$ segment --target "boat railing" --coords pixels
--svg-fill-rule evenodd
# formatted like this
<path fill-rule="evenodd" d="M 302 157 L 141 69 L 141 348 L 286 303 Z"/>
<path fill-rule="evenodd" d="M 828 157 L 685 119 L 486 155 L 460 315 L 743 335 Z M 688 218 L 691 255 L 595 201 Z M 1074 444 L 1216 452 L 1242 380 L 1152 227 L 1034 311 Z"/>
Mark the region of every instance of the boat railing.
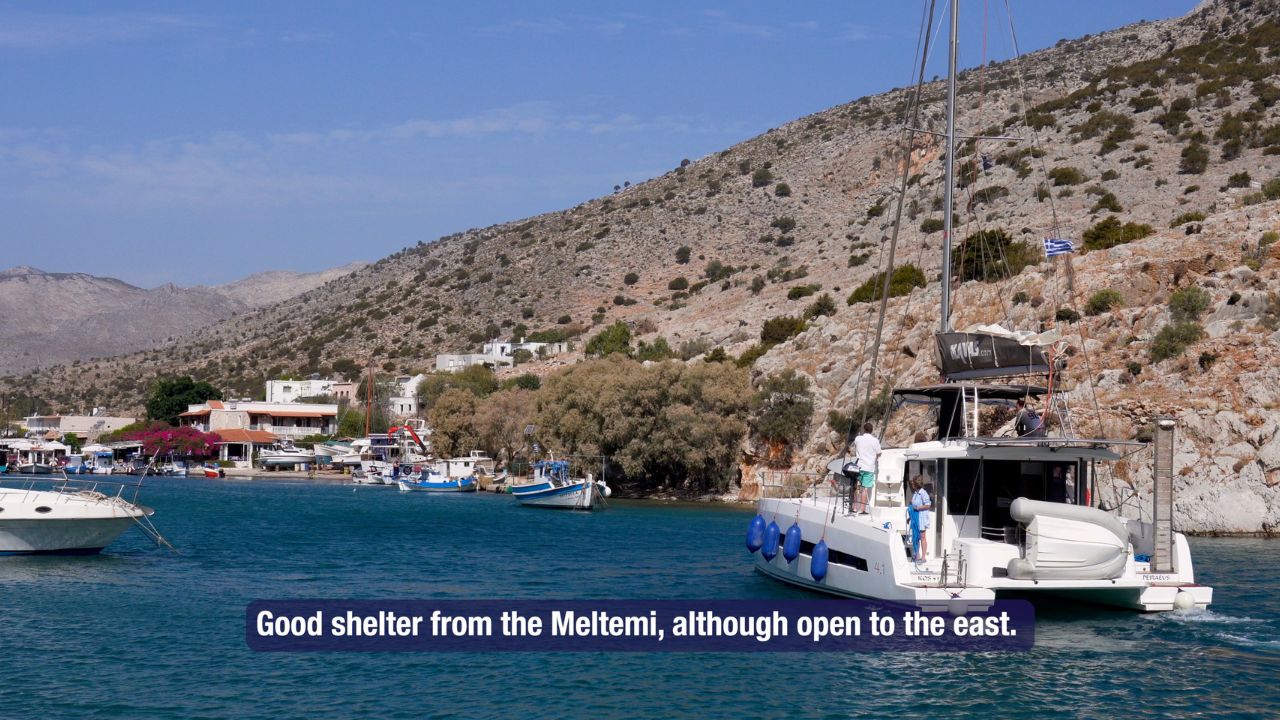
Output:
<path fill-rule="evenodd" d="M 760 469 L 756 471 L 756 476 L 763 498 L 781 498 L 786 499 L 809 498 L 816 502 L 820 499 L 825 500 L 839 493 L 838 485 L 830 479 L 834 476 L 829 472 L 822 472 L 787 470 Z"/>
<path fill-rule="evenodd" d="M 55 502 L 66 502 L 87 497 L 98 499 L 118 498 L 135 505 L 143 485 L 141 481 L 129 481 L 97 479 L 84 479 L 54 476 L 39 478 L 18 478 L 6 476 L 0 479 L 0 488 L 22 491 L 28 494 L 43 492 L 53 492 L 60 496 Z"/>

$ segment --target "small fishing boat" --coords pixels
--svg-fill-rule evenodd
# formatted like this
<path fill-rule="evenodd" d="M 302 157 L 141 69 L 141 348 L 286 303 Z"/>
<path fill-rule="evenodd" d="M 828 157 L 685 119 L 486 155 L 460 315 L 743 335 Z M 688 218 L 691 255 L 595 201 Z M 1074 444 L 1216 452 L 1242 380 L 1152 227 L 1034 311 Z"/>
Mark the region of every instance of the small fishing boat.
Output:
<path fill-rule="evenodd" d="M 216 479 L 221 477 L 225 477 L 224 471 L 220 468 L 207 464 L 202 467 L 203 476 L 207 479 Z"/>
<path fill-rule="evenodd" d="M 85 454 L 86 473 L 111 475 L 115 470 L 113 453 L 108 447 L 99 444 L 87 445 L 82 449 Z"/>
<path fill-rule="evenodd" d="M 589 473 L 585 478 L 571 478 L 569 472 L 570 462 L 563 460 L 548 460 L 534 463 L 534 476 L 532 482 L 511 487 L 510 493 L 523 505 L 527 506 L 590 511 L 604 506 L 603 500 L 611 495 L 611 491 L 603 481 L 595 481 Z"/>
<path fill-rule="evenodd" d="M 429 468 L 423 468 L 415 473 L 401 474 L 396 481 L 402 492 L 418 491 L 423 492 L 475 492 L 478 488 L 478 482 L 474 476 L 460 477 L 447 477 Z"/>
<path fill-rule="evenodd" d="M 62 471 L 66 474 L 84 474 L 89 472 L 89 467 L 84 458 L 83 454 L 77 453 L 70 453 L 66 455 L 64 463 L 62 465 Z"/>

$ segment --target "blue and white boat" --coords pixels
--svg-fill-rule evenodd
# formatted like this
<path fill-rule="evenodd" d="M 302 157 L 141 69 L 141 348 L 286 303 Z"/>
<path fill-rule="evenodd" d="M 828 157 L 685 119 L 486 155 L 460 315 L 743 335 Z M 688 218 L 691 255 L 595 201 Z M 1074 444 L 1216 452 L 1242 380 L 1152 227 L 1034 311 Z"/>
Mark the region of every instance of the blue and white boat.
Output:
<path fill-rule="evenodd" d="M 397 483 L 402 492 L 418 491 L 423 492 L 475 492 L 478 488 L 478 482 L 474 476 L 458 477 L 447 477 L 429 468 L 425 468 L 417 473 L 401 474 L 397 479 Z"/>
<path fill-rule="evenodd" d="M 590 511 L 604 505 L 603 500 L 612 493 L 603 481 L 595 481 L 589 473 L 585 478 L 570 478 L 568 460 L 549 460 L 534 463 L 534 475 L 532 483 L 511 486 L 511 494 L 523 505 L 527 506 Z"/>

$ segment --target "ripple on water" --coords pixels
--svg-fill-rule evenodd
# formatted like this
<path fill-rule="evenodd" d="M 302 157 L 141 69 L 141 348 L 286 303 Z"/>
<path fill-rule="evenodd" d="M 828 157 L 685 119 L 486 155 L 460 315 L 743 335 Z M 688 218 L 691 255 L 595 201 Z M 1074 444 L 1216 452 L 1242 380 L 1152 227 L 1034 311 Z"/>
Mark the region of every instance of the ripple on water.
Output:
<path fill-rule="evenodd" d="M 149 479 L 145 501 L 157 509 L 156 522 L 183 554 L 156 552 L 140 535 L 128 534 L 105 555 L 91 558 L 10 558 L 0 562 L 0 606 L 4 607 L 3 659 L 6 678 L 38 678 L 37 682 L 0 682 L 0 715 L 7 717 L 289 718 L 552 717 L 1038 717 L 1278 716 L 1276 670 L 1280 665 L 1279 542 L 1260 540 L 1193 539 L 1199 581 L 1215 586 L 1215 606 L 1207 612 L 1158 614 L 1048 609 L 1041 613 L 1035 649 L 1023 654 L 366 654 L 255 654 L 244 643 L 244 606 L 253 599 L 310 597 L 359 598 L 768 598 L 811 597 L 755 574 L 740 541 L 751 511 L 684 505 L 614 503 L 606 514 L 557 513 L 520 508 L 504 495 L 436 496 L 293 482 L 216 482 Z"/>

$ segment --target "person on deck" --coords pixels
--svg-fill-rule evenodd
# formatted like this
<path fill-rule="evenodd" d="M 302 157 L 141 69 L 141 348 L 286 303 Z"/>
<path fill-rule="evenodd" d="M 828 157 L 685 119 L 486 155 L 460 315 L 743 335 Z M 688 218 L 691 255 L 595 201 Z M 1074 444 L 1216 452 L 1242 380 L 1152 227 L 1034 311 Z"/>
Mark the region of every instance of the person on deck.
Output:
<path fill-rule="evenodd" d="M 1037 413 L 1028 405 L 1024 399 L 1020 398 L 1016 402 L 1017 413 L 1015 420 L 1015 431 L 1018 437 L 1045 437 L 1044 423 Z"/>
<path fill-rule="evenodd" d="M 932 507 L 930 495 L 925 488 L 923 478 L 918 475 L 910 481 L 914 492 L 911 502 L 911 508 L 916 511 L 916 530 L 918 531 L 919 543 L 918 553 L 914 559 L 915 562 L 921 562 L 927 559 L 927 532 L 931 526 Z M 917 534 L 913 532 L 913 538 Z"/>
<path fill-rule="evenodd" d="M 879 440 L 872 434 L 873 424 L 867 421 L 862 428 L 863 432 L 855 438 L 854 445 L 859 471 L 859 481 L 856 489 L 855 506 L 859 509 L 855 512 L 864 513 L 869 511 L 870 494 L 875 482 L 878 458 L 882 450 Z"/>

